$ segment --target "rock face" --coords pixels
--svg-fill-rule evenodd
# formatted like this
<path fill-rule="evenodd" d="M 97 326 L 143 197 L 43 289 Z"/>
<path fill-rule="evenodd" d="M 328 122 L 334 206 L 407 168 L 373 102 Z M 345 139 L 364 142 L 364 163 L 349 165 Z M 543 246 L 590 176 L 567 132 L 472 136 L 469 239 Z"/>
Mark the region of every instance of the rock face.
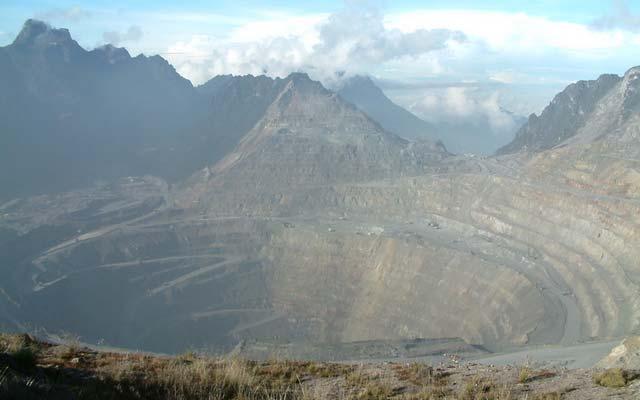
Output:
<path fill-rule="evenodd" d="M 623 340 L 621 344 L 613 349 L 610 354 L 599 362 L 595 367 L 598 368 L 618 368 L 640 370 L 640 337 L 630 337 Z"/>
<path fill-rule="evenodd" d="M 603 75 L 594 81 L 580 81 L 570 85 L 553 99 L 550 105 L 546 107 L 540 116 L 532 114 L 526 124 L 517 132 L 514 141 L 496 151 L 499 155 L 523 151 L 534 152 L 551 148 L 576 135 L 581 128 L 590 126 L 587 122 L 592 115 L 598 111 L 598 105 L 604 103 L 603 98 L 612 91 L 614 87 L 622 82 L 618 75 Z"/>

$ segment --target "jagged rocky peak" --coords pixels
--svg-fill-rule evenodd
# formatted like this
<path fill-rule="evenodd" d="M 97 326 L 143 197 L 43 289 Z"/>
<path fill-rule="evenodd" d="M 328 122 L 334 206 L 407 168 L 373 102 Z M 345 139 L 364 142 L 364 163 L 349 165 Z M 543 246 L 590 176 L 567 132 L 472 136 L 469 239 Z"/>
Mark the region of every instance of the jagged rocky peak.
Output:
<path fill-rule="evenodd" d="M 380 124 L 386 130 L 406 139 L 413 140 L 434 140 L 437 138 L 435 126 L 419 118 L 415 115 L 391 101 L 369 76 L 355 75 L 341 81 L 337 88 L 337 92 L 341 98 L 354 105 Z"/>
<path fill-rule="evenodd" d="M 636 66 L 628 70 L 624 75 L 621 87 L 623 98 L 623 108 L 624 116 L 627 117 L 640 111 L 640 66 Z"/>
<path fill-rule="evenodd" d="M 34 19 L 29 19 L 24 24 L 22 29 L 12 44 L 15 46 L 52 45 L 52 44 L 75 43 L 68 30 L 63 28 L 57 29 L 42 21 Z"/>
<path fill-rule="evenodd" d="M 347 89 L 355 87 L 365 88 L 369 88 L 379 90 L 379 89 L 374 83 L 370 77 L 365 75 L 355 75 L 341 81 L 339 86 L 341 90 Z"/>
<path fill-rule="evenodd" d="M 626 80 L 635 80 L 639 78 L 640 76 L 640 66 L 636 66 L 631 68 L 625 73 L 624 78 Z"/>
<path fill-rule="evenodd" d="M 346 100 L 353 103 L 367 113 L 367 109 L 371 108 L 362 101 L 366 99 L 379 99 L 388 100 L 381 89 L 379 88 L 369 76 L 363 75 L 355 75 L 346 79 L 345 79 L 339 84 L 338 93 Z M 368 111 L 373 113 L 371 109 Z"/>
<path fill-rule="evenodd" d="M 300 122 L 301 118 L 309 119 L 315 119 L 317 124 L 324 120 L 324 124 L 330 122 L 329 120 L 335 117 L 343 116 L 347 113 L 354 113 L 355 109 L 352 105 L 343 101 L 334 93 L 326 89 L 320 82 L 312 80 L 306 73 L 292 73 L 281 81 L 284 86 L 277 97 L 275 102 L 268 117 L 272 119 L 286 117 L 292 118 Z"/>
<path fill-rule="evenodd" d="M 299 93 L 312 94 L 312 93 L 329 95 L 333 94 L 327 90 L 320 82 L 312 80 L 307 73 L 299 72 L 295 72 L 290 74 L 284 79 L 287 84 L 288 88 L 293 89 Z"/>
<path fill-rule="evenodd" d="M 103 57 L 106 61 L 112 64 L 125 60 L 131 59 L 130 53 L 124 48 L 116 47 L 111 44 L 106 44 L 95 49 L 92 51 L 96 54 Z"/>
<path fill-rule="evenodd" d="M 606 74 L 600 76 L 597 80 L 585 81 L 579 81 L 568 86 L 562 92 L 555 96 L 551 103 L 544 109 L 540 116 L 531 115 L 528 121 L 517 133 L 513 141 L 498 150 L 496 154 L 506 154 L 521 151 L 537 152 L 551 148 L 574 136 L 584 125 L 600 101 L 623 79 L 615 74 Z"/>

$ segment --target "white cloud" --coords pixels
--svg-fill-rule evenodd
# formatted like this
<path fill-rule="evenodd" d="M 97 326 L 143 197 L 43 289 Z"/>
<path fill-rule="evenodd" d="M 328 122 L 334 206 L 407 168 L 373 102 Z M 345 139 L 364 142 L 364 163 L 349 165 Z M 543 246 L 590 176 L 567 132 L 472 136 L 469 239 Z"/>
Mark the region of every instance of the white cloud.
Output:
<path fill-rule="evenodd" d="M 376 9 L 348 6 L 341 11 L 332 15 L 322 14 L 293 15 L 280 13 L 268 14 L 266 19 L 238 22 L 225 36 L 195 35 L 172 44 L 168 48 L 168 58 L 186 77 L 198 83 L 220 73 L 285 75 L 289 72 L 304 69 L 318 79 L 330 79 L 337 72 L 392 74 L 399 72 L 413 76 L 466 75 L 474 79 L 486 79 L 507 83 L 516 83 L 525 73 L 516 69 L 520 64 L 526 68 L 526 60 L 561 62 L 568 59 L 575 65 L 580 62 L 604 61 L 640 43 L 640 34 L 620 31 L 597 31 L 588 25 L 552 20 L 544 17 L 515 13 L 469 10 L 417 10 L 384 16 Z M 210 18 L 219 19 L 220 15 L 202 16 L 188 14 L 181 17 L 197 21 Z M 510 65 L 511 71 L 495 71 L 501 64 Z"/>
<path fill-rule="evenodd" d="M 131 25 L 127 30 L 123 32 L 113 31 L 104 32 L 103 37 L 104 41 L 113 45 L 116 46 L 124 42 L 133 42 L 138 41 L 142 38 L 143 34 L 141 28 L 136 25 Z"/>
<path fill-rule="evenodd" d="M 166 55 L 180 73 L 197 84 L 205 81 L 218 74 L 267 74 L 273 76 L 284 76 L 293 71 L 303 71 L 329 85 L 341 74 L 368 74 L 389 80 L 429 80 L 433 82 L 459 82 L 466 80 L 502 85 L 500 97 L 506 108 L 524 115 L 538 111 L 569 82 L 581 79 L 592 79 L 605 72 L 622 72 L 635 63 L 633 56 L 640 42 L 640 33 L 620 30 L 595 30 L 591 25 L 556 20 L 528 14 L 474 10 L 421 10 L 383 15 L 377 9 L 348 6 L 336 14 L 318 14 L 254 13 L 251 20 L 226 21 L 232 25 L 223 33 L 214 33 L 203 28 L 198 30 L 205 33 L 183 36 L 168 46 Z M 182 19 L 197 23 L 223 18 L 218 15 L 202 16 L 187 14 Z M 466 91 L 465 95 L 480 104 L 489 97 L 486 92 Z M 414 104 L 416 98 L 424 98 L 425 90 L 412 92 L 413 99 L 403 104 Z M 500 118 L 494 118 L 498 126 Z"/>
<path fill-rule="evenodd" d="M 500 93 L 496 90 L 489 93 L 478 93 L 475 87 L 449 87 L 438 90 L 432 90 L 427 94 L 420 97 L 412 104 L 407 107 L 424 119 L 437 124 L 442 122 L 462 124 L 472 122 L 487 121 L 493 134 L 498 136 L 512 133 L 516 127 L 516 123 L 514 115 L 504 109 L 501 105 Z"/>
<path fill-rule="evenodd" d="M 45 11 L 40 13 L 37 13 L 33 16 L 37 19 L 48 21 L 55 20 L 59 20 L 67 22 L 74 22 L 90 17 L 91 13 L 84 9 L 78 6 L 75 6 L 67 8 L 56 8 Z"/>
<path fill-rule="evenodd" d="M 293 71 L 304 70 L 318 79 L 329 80 L 341 73 L 366 73 L 379 65 L 400 60 L 414 59 L 445 48 L 453 42 L 465 40 L 461 33 L 443 29 L 431 30 L 423 29 L 407 32 L 385 27 L 383 15 L 374 9 L 349 6 L 340 12 L 330 15 L 293 16 L 277 15 L 269 20 L 251 22 L 234 29 L 227 38 L 215 38 L 197 35 L 169 46 L 167 53 L 170 60 L 179 72 L 198 84 L 216 74 L 228 73 L 241 74 L 259 74 L 264 73 L 274 76 L 283 76 Z M 432 62 L 434 69 L 440 65 L 436 62 Z M 210 57 L 203 56 L 208 52 Z"/>
<path fill-rule="evenodd" d="M 264 41 L 279 38 L 297 38 L 307 46 L 311 46 L 319 42 L 319 36 L 318 27 L 327 20 L 329 14 L 296 15 L 278 14 L 272 14 L 269 19 L 250 21 L 242 24 L 238 27 L 232 30 L 227 40 L 233 43 L 255 43 L 257 38 Z"/>
<path fill-rule="evenodd" d="M 636 15 L 631 12 L 628 1 L 620 0 L 614 0 L 613 2 L 614 8 L 613 13 L 599 18 L 592 22 L 592 26 L 597 29 L 604 30 L 612 30 L 616 29 L 625 30 L 636 32 L 640 31 L 640 15 Z"/>
<path fill-rule="evenodd" d="M 552 20 L 544 17 L 534 16 L 523 13 L 515 13 L 469 10 L 427 10 L 387 15 L 385 21 L 387 26 L 407 33 L 426 27 L 433 29 L 446 27 L 449 29 L 462 31 L 472 40 L 478 40 L 485 44 L 489 50 L 498 52 L 527 53 L 554 50 L 577 52 L 584 52 L 615 49 L 625 45 L 634 39 L 634 35 L 629 33 L 596 31 L 583 24 Z"/>

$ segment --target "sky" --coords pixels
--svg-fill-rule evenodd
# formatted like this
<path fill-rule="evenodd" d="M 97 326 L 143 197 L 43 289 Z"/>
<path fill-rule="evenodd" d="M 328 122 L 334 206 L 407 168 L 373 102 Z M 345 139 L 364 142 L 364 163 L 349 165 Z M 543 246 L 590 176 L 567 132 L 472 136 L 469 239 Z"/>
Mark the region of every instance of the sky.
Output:
<path fill-rule="evenodd" d="M 303 2 L 290 0 L 262 1 L 246 0 L 226 1 L 112 0 L 58 1 L 44 0 L 2 0 L 0 7 L 0 46 L 10 44 L 27 18 L 41 19 L 56 27 L 66 27 L 82 46 L 89 49 L 108 43 L 127 48 L 133 54 L 162 55 L 185 77 L 199 85 L 217 74 L 266 74 L 272 76 L 285 76 L 290 72 L 303 71 L 330 87 L 338 85 L 341 79 L 356 74 L 370 74 L 393 100 L 426 119 L 467 117 L 482 113 L 497 124 L 504 123 L 505 109 L 522 116 L 540 112 L 556 93 L 575 80 L 596 78 L 603 73 L 623 74 L 628 68 L 640 64 L 640 1 L 604 0 L 547 0 L 523 2 L 505 1 L 388 1 L 332 0 Z"/>

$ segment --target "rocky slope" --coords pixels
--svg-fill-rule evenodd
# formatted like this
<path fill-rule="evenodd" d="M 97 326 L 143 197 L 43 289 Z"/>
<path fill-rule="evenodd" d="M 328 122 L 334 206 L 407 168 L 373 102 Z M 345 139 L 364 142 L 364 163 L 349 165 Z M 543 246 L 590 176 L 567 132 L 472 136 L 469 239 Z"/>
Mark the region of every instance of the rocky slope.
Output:
<path fill-rule="evenodd" d="M 391 177 L 421 174 L 435 169 L 437 164 L 449 155 L 441 145 L 431 142 L 411 143 L 387 131 L 360 111 L 304 74 L 297 73 L 286 78 L 279 87 L 280 91 L 263 116 L 240 141 L 237 147 L 219 161 L 192 177 L 184 190 L 176 195 L 180 206 L 189 208 L 194 201 L 205 207 L 214 207 L 226 198 L 235 206 L 241 207 L 253 197 L 274 199 L 300 187 L 323 187 L 342 182 L 356 182 Z M 237 201 L 237 195 L 248 197 L 245 201 Z M 242 214 L 243 210 L 239 209 L 233 212 Z"/>
<path fill-rule="evenodd" d="M 611 353 L 601 360 L 596 366 L 600 368 L 612 368 L 635 369 L 640 369 L 640 337 L 636 336 L 627 338 L 620 343 L 620 345 L 612 349 Z"/>
<path fill-rule="evenodd" d="M 606 102 L 603 98 L 612 91 L 614 87 L 620 83 L 621 79 L 618 75 L 603 75 L 594 81 L 580 81 L 570 85 L 555 97 L 549 106 L 547 106 L 540 116 L 532 114 L 526 124 L 517 132 L 514 140 L 497 151 L 498 154 L 506 154 L 521 151 L 535 152 L 552 148 L 559 145 L 566 140 L 576 135 L 581 128 L 592 129 L 588 121 L 593 114 L 598 112 L 598 105 Z M 614 118 L 614 114 L 610 114 L 610 118 Z"/>

